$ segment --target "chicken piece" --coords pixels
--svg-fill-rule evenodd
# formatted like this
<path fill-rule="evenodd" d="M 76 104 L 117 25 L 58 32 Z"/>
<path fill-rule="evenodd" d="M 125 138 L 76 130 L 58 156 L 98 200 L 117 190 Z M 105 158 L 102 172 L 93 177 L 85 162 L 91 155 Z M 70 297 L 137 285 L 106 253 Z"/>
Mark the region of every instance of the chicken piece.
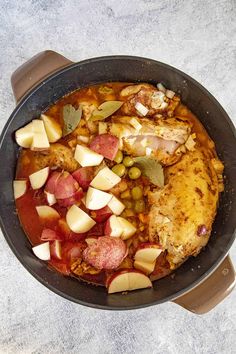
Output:
<path fill-rule="evenodd" d="M 77 162 L 74 158 L 73 151 L 69 148 L 63 145 L 58 143 L 55 143 L 50 145 L 50 150 L 46 152 L 33 152 L 32 160 L 35 167 L 35 171 L 43 168 L 47 166 L 55 168 L 59 168 L 66 171 L 71 172 L 75 171 L 78 167 L 78 163 Z"/>
<path fill-rule="evenodd" d="M 121 99 L 127 98 L 121 109 L 125 114 L 130 115 L 136 115 L 143 116 L 135 107 L 137 103 L 140 103 L 148 109 L 147 116 L 151 116 L 158 113 L 162 113 L 164 111 L 169 111 L 173 112 L 177 105 L 179 104 L 180 100 L 177 96 L 170 100 L 166 97 L 164 93 L 158 90 L 155 86 L 148 84 L 139 84 L 137 85 L 131 85 L 126 87 L 121 91 L 120 95 Z"/>
<path fill-rule="evenodd" d="M 98 274 L 102 271 L 93 267 L 85 262 L 80 258 L 78 258 L 71 266 L 71 270 L 74 274 L 78 276 L 82 276 L 85 274 L 89 274 L 93 275 Z"/>
<path fill-rule="evenodd" d="M 167 183 L 164 188 L 154 193 L 149 193 L 149 202 L 151 206 L 149 217 L 149 238 L 151 242 L 160 242 L 163 248 L 167 250 L 167 259 L 170 264 L 171 269 L 175 269 L 190 256 L 196 256 L 207 243 L 210 236 L 212 225 L 216 212 L 219 195 L 219 187 L 216 173 L 210 160 L 204 152 L 198 149 L 185 154 L 179 162 L 167 169 L 166 178 Z"/>
<path fill-rule="evenodd" d="M 154 122 L 146 118 L 140 119 L 136 117 L 131 117 L 126 116 L 122 117 L 115 117 L 112 119 L 112 123 L 106 123 L 106 128 L 109 133 L 120 138 L 122 149 L 131 155 L 136 156 L 154 155 L 154 156 L 165 165 L 169 165 L 174 163 L 179 160 L 184 150 L 178 149 L 180 147 L 187 141 L 191 131 L 191 126 L 186 120 L 185 122 L 175 118 L 171 118 L 164 120 L 159 119 Z"/>
<path fill-rule="evenodd" d="M 93 112 L 97 107 L 98 105 L 96 100 L 92 100 L 87 102 L 80 102 L 80 104 L 82 107 L 83 116 L 86 121 L 88 121 L 91 116 Z"/>

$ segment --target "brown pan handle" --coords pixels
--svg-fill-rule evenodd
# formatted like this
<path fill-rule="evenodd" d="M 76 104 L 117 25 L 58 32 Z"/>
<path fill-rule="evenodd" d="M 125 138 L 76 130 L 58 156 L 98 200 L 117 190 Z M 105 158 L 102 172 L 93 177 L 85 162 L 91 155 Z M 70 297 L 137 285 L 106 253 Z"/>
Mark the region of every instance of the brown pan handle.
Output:
<path fill-rule="evenodd" d="M 228 255 L 223 262 L 218 267 L 210 276 L 194 289 L 183 295 L 174 300 L 175 303 L 194 313 L 199 314 L 203 314 L 208 312 L 211 310 L 227 296 L 231 293 L 235 285 L 235 272 L 231 261 Z"/>
<path fill-rule="evenodd" d="M 44 79 L 52 73 L 60 69 L 73 63 L 73 62 L 61 55 L 55 52 L 50 50 L 45 51 L 41 52 L 30 59 L 25 63 L 20 66 L 12 75 L 11 79 L 11 83 L 14 95 L 17 103 L 33 86 L 34 86 Z"/>

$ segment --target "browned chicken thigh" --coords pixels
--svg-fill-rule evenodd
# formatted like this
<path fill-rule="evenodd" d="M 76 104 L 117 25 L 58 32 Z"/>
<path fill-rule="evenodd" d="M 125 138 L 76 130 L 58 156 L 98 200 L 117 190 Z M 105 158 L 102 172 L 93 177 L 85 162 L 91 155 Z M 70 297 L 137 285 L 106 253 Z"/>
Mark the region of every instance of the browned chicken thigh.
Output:
<path fill-rule="evenodd" d="M 210 236 L 212 224 L 216 213 L 219 192 L 217 175 L 212 163 L 208 156 L 200 149 L 186 153 L 179 162 L 168 168 L 166 175 L 166 184 L 163 189 L 151 194 L 149 200 L 152 205 L 149 216 L 149 239 L 153 242 L 160 242 L 163 248 L 167 250 L 167 259 L 170 263 L 171 269 L 174 269 L 190 256 L 196 256 L 199 252 L 206 244 Z"/>

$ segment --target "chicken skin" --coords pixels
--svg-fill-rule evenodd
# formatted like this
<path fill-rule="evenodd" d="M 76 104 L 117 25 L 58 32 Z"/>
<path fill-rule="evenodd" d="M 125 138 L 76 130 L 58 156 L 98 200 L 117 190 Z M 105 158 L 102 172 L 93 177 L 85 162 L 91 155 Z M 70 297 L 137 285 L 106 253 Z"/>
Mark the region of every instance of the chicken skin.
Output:
<path fill-rule="evenodd" d="M 216 214 L 217 205 L 219 194 L 219 189 L 217 175 L 211 160 L 203 150 L 198 149 L 185 154 L 179 162 L 167 168 L 166 175 L 166 184 L 163 189 L 149 195 L 149 200 L 151 207 L 149 218 L 149 238 L 151 242 L 160 242 L 163 248 L 167 250 L 167 260 L 169 261 L 171 269 L 175 269 L 190 256 L 196 256 L 207 243 L 209 239 L 214 218 Z"/>

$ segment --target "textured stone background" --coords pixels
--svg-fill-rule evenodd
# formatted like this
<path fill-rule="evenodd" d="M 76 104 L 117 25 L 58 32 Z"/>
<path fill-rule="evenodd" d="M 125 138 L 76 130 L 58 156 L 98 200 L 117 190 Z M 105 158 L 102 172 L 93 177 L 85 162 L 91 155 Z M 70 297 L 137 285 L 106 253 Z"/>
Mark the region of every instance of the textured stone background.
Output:
<path fill-rule="evenodd" d="M 236 123 L 235 85 L 236 69 L 236 0 L 209 1 L 191 0 L 187 1 L 129 0 L 69 0 L 65 1 L 59 0 L 0 0 L 0 130 L 15 106 L 10 85 L 10 74 L 21 64 L 35 54 L 46 49 L 53 49 L 76 61 L 95 56 L 114 54 L 130 54 L 150 57 L 170 64 L 193 76 L 213 93 Z M 170 303 L 137 311 L 123 312 L 100 311 L 83 307 L 69 302 L 52 293 L 31 277 L 15 258 L 0 234 L 0 353 L 50 353 L 120 353 L 160 353 L 164 354 L 219 353 L 236 353 L 236 291 L 210 313 L 204 316 L 197 316 L 187 312 L 176 305 Z M 236 262 L 236 249 L 234 245 L 231 254 Z"/>

